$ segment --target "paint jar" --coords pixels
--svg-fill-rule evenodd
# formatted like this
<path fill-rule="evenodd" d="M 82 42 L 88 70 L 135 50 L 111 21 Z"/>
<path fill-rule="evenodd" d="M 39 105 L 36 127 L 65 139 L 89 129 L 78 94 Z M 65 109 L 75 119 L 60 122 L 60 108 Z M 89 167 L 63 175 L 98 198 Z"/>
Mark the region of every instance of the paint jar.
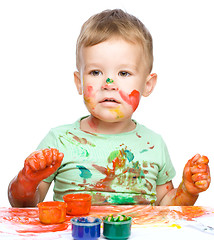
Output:
<path fill-rule="evenodd" d="M 42 223 L 47 224 L 55 224 L 64 222 L 66 219 L 66 212 L 67 204 L 63 202 L 55 201 L 50 201 L 46 202 L 42 202 L 38 203 L 39 213 L 39 219 Z"/>
<path fill-rule="evenodd" d="M 101 219 L 89 216 L 87 217 L 79 217 L 73 218 L 71 219 L 72 229 L 72 237 L 76 240 L 95 240 L 100 237 L 100 233 Z"/>
<path fill-rule="evenodd" d="M 79 193 L 81 194 L 68 194 L 63 196 L 64 201 L 67 203 L 67 214 L 70 215 L 74 215 L 78 216 L 81 215 L 85 215 L 89 214 L 89 213 L 91 206 L 91 195 L 89 194 L 83 194 Z"/>
<path fill-rule="evenodd" d="M 130 220 L 118 222 L 113 222 L 105 220 L 103 220 L 103 234 L 105 238 L 115 240 L 123 240 L 128 239 L 131 234 L 131 227 L 132 219 L 130 216 L 129 219 Z"/>

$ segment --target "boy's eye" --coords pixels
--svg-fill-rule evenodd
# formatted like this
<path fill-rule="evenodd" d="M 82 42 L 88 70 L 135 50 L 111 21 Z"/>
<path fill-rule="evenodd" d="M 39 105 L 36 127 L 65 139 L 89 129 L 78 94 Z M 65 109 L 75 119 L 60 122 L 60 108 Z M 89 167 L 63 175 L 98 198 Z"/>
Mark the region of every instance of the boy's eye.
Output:
<path fill-rule="evenodd" d="M 101 71 L 97 70 L 94 70 L 89 73 L 94 76 L 98 76 L 101 75 Z"/>
<path fill-rule="evenodd" d="M 126 77 L 130 75 L 129 73 L 125 71 L 121 71 L 120 73 L 119 71 L 119 76 Z"/>

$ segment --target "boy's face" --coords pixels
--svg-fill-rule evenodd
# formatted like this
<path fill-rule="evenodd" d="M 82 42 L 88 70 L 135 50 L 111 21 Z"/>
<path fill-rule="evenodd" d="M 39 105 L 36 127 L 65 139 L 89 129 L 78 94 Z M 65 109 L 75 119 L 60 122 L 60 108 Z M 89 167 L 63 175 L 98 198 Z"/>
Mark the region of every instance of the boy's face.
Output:
<path fill-rule="evenodd" d="M 103 121 L 110 122 L 115 122 L 130 118 L 138 106 L 141 96 L 148 96 L 154 88 L 156 81 L 156 74 L 151 75 L 147 72 L 142 46 L 139 44 L 132 44 L 120 38 L 111 38 L 111 39 L 93 46 L 87 47 L 83 47 L 80 52 L 80 72 L 75 72 L 75 80 L 77 88 L 80 94 L 83 92 L 85 104 L 89 112 L 95 117 Z"/>

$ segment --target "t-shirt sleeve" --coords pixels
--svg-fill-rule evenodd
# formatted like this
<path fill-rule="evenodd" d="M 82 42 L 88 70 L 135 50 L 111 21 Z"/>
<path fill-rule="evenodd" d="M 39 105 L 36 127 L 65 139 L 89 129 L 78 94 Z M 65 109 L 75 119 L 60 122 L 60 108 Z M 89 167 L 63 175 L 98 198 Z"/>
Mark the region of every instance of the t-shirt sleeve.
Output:
<path fill-rule="evenodd" d="M 170 157 L 167 147 L 164 141 L 162 139 L 161 146 L 161 152 L 160 150 L 161 164 L 158 166 L 160 167 L 159 170 L 156 183 L 157 185 L 161 185 L 166 183 L 172 180 L 176 174 L 176 172 L 172 163 Z"/>
<path fill-rule="evenodd" d="M 52 129 L 49 132 L 40 143 L 37 148 L 37 150 L 47 148 L 57 148 L 58 150 L 58 146 L 57 139 Z"/>
<path fill-rule="evenodd" d="M 58 146 L 57 139 L 53 131 L 51 129 L 49 132 L 40 143 L 37 148 L 37 150 L 48 148 L 54 148 L 58 149 Z M 55 177 L 55 176 L 57 173 L 57 171 L 51 175 L 47 178 L 42 181 L 44 181 L 50 183 L 52 182 Z"/>

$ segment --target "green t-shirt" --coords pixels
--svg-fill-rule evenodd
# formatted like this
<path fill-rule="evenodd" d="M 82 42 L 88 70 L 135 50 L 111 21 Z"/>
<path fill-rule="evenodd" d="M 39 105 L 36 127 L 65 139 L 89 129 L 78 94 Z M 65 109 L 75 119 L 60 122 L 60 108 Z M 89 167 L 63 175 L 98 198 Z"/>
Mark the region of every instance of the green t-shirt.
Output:
<path fill-rule="evenodd" d="M 156 185 L 161 185 L 171 180 L 175 175 L 175 171 L 170 159 L 167 148 L 161 136 L 136 122 L 136 127 L 133 131 L 117 134 L 99 134 L 91 133 L 80 130 L 80 120 L 72 124 L 60 126 L 52 129 L 43 140 L 38 147 L 38 149 L 50 148 L 55 148 L 64 153 L 64 158 L 58 170 L 53 174 L 43 181 L 50 182 L 54 181 L 54 195 L 53 199 L 57 201 L 63 201 L 64 194 L 82 192 L 92 194 L 92 205 L 117 204 L 153 204 L 156 200 Z"/>

